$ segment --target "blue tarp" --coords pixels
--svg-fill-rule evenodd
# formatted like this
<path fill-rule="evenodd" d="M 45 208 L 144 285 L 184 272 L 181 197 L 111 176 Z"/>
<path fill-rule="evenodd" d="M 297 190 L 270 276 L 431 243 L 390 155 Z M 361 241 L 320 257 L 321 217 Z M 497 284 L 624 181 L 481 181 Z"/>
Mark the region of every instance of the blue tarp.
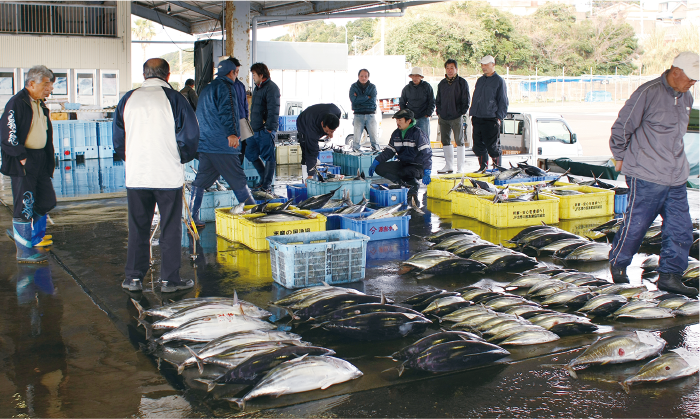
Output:
<path fill-rule="evenodd" d="M 591 91 L 586 93 L 585 102 L 612 102 L 612 96 L 610 92 L 604 91 Z"/>
<path fill-rule="evenodd" d="M 684 138 L 684 143 L 686 156 L 689 162 L 690 168 L 690 177 L 696 177 L 700 175 L 700 133 L 696 132 L 687 132 Z"/>

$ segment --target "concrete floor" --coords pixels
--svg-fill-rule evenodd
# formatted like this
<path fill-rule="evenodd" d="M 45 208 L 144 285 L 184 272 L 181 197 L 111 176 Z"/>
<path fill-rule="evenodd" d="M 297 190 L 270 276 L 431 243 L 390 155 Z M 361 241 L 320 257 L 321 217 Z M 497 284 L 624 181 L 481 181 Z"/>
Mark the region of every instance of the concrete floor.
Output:
<path fill-rule="evenodd" d="M 417 338 L 369 344 L 350 342 L 312 330 L 300 329 L 305 340 L 334 349 L 339 356 L 350 360 L 366 374 L 360 379 L 319 392 L 252 400 L 243 414 L 200 390 L 186 386 L 195 382 L 180 378 L 165 364 L 159 371 L 156 359 L 138 350 L 145 337 L 133 318 L 136 313 L 128 295 L 120 289 L 126 252 L 126 200 L 121 193 L 61 200 L 51 216 L 57 224 L 49 227 L 54 241 L 49 264 L 40 269 L 14 263 L 14 245 L 4 234 L 0 238 L 0 353 L 3 369 L 0 379 L 0 417 L 197 417 L 226 416 L 287 417 L 532 417 L 536 416 L 619 417 L 697 417 L 700 412 L 697 376 L 658 385 L 641 386 L 628 395 L 615 383 L 638 369 L 641 363 L 590 369 L 575 380 L 553 364 L 565 364 L 596 339 L 596 335 L 571 336 L 551 344 L 513 349 L 501 365 L 442 376 L 409 372 L 399 380 L 389 380 L 379 372 L 396 365 L 384 357 Z M 507 239 L 518 231 L 498 230 L 466 218 L 451 215 L 448 202 L 422 199 L 428 211 L 425 216 L 414 215 L 410 222 L 411 238 L 369 243 L 366 281 L 352 285 L 374 295 L 382 292 L 398 301 L 432 287 L 451 289 L 470 284 L 505 284 L 513 277 L 503 273 L 488 275 L 421 277 L 397 275 L 398 262 L 428 247 L 419 237 L 444 227 L 471 228 L 484 237 Z M 261 306 L 289 292 L 271 281 L 269 254 L 253 252 L 217 237 L 212 223 L 203 231 L 196 261 L 190 261 L 191 246 L 187 237 L 183 241 L 182 278 L 194 278 L 198 285 L 185 296 L 232 295 L 234 290 L 244 299 Z M 599 322 L 602 330 L 648 330 L 658 332 L 668 343 L 668 348 L 685 347 L 697 354 L 700 350 L 700 326 L 697 318 L 679 318 L 661 321 Z M 145 305 L 164 302 L 155 283 L 159 274 L 158 247 L 154 247 L 156 262 L 147 279 L 141 303 Z M 653 282 L 641 279 L 639 265 L 646 255 L 639 254 L 629 271 L 633 282 L 655 288 Z M 607 277 L 607 262 L 575 265 L 580 270 Z M 279 169 L 281 183 L 298 180 L 299 168 L 291 166 Z M 692 216 L 700 216 L 700 201 L 697 191 L 689 191 Z M 0 198 L 8 204 L 9 179 L 0 176 Z M 0 228 L 11 227 L 11 212 L 0 207 Z M 574 229 L 582 223 L 561 223 L 560 227 Z M 593 225 L 611 217 L 590 221 Z"/>

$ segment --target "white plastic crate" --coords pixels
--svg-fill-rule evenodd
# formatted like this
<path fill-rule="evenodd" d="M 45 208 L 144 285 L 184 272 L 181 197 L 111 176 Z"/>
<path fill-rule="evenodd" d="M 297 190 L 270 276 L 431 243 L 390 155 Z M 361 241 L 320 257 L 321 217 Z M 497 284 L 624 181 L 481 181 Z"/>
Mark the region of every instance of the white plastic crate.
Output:
<path fill-rule="evenodd" d="M 293 289 L 319 285 L 323 282 L 330 284 L 350 283 L 363 280 L 365 276 L 366 258 L 366 251 L 369 237 L 349 230 L 326 231 L 267 237 L 269 245 L 272 275 L 274 281 L 287 288 Z"/>

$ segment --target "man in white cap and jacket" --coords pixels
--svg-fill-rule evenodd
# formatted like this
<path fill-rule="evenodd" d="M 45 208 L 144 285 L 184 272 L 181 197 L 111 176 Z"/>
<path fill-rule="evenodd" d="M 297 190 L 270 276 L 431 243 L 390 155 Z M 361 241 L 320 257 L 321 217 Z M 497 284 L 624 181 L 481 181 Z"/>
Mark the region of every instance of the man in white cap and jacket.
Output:
<path fill-rule="evenodd" d="M 476 82 L 471 108 L 469 113 L 472 119 L 473 135 L 473 151 L 479 161 L 479 171 L 485 170 L 488 165 L 488 157 L 492 158 L 494 165 L 501 165 L 500 133 L 501 125 L 507 113 L 508 102 L 506 85 L 502 77 L 495 72 L 495 60 L 493 56 L 487 55 L 480 61 L 483 74 Z"/>
<path fill-rule="evenodd" d="M 408 109 L 412 111 L 415 116 L 416 125 L 430 138 L 430 118 L 435 109 L 435 96 L 431 85 L 427 82 L 423 81 L 424 77 L 421 67 L 414 67 L 409 75 L 412 81 L 403 88 L 399 103 L 400 109 Z"/>
<path fill-rule="evenodd" d="M 689 252 L 693 239 L 686 185 L 689 174 L 689 163 L 685 154 L 683 137 L 687 130 L 693 98 L 689 90 L 700 77 L 699 56 L 696 52 L 682 52 L 674 60 L 672 66 L 659 77 L 640 86 L 625 103 L 611 129 L 610 148 L 616 163 L 615 169 L 623 174 L 629 187 L 628 205 L 623 218 L 623 222 L 614 239 L 609 256 L 612 278 L 615 283 L 629 283 L 625 270 L 638 250 L 650 225 L 660 214 L 663 219 L 662 230 L 663 239 L 659 262 L 657 286 L 659 290 L 696 297 L 699 290 L 684 285 L 681 280 L 683 272 L 687 269 Z"/>

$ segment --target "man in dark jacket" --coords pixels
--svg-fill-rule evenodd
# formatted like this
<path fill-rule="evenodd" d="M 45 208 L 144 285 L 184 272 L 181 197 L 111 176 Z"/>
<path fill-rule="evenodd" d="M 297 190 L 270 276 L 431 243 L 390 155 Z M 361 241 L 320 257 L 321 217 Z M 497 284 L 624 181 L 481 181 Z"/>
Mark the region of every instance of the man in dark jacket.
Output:
<path fill-rule="evenodd" d="M 254 133 L 253 137 L 247 139 L 245 157 L 254 164 L 261 157 L 265 162 L 263 171 L 256 165 L 257 170 L 261 178 L 260 189 L 271 193 L 271 186 L 274 178 L 276 163 L 275 144 L 274 142 L 279 123 L 280 91 L 278 87 L 270 78 L 269 70 L 264 63 L 254 63 L 250 69 L 255 85 L 252 98 L 250 123 Z"/>
<path fill-rule="evenodd" d="M 11 235 L 14 239 L 17 251 L 16 257 L 19 262 L 32 263 L 47 261 L 47 254 L 38 252 L 36 247 L 46 246 L 52 243 L 46 235 L 46 214 L 56 206 L 56 198 L 51 180 L 54 169 L 54 155 L 52 127 L 49 117 L 49 111 L 42 101 L 52 93 L 54 74 L 42 64 L 31 68 L 26 77 L 25 87 L 8 101 L 0 122 L 0 137 L 2 162 L 0 173 L 11 177 L 13 197 L 13 230 Z"/>
<path fill-rule="evenodd" d="M 457 146 L 457 171 L 462 173 L 465 153 L 464 138 L 462 133 L 463 117 L 468 112 L 470 101 L 469 87 L 466 80 L 457 74 L 457 62 L 449 58 L 445 63 L 446 76 L 438 85 L 438 90 L 435 102 L 438 121 L 446 164 L 438 173 L 453 173 L 454 150 L 449 136 L 452 132 Z"/>
<path fill-rule="evenodd" d="M 240 151 L 239 102 L 238 93 L 235 88 L 235 71 L 237 66 L 232 60 L 224 59 L 219 64 L 216 79 L 203 89 L 200 104 L 197 112 L 200 128 L 200 136 L 198 149 L 199 157 L 199 170 L 193 183 L 189 203 L 192 216 L 197 226 L 201 227 L 205 224 L 199 220 L 199 212 L 204 191 L 212 185 L 222 175 L 236 196 L 239 203 L 255 204 L 247 185 L 247 180 L 239 157 Z"/>
<path fill-rule="evenodd" d="M 412 111 L 416 117 L 416 124 L 430 139 L 430 118 L 435 109 L 435 96 L 431 85 L 423 80 L 422 67 L 414 67 L 409 75 L 412 81 L 403 88 L 399 103 L 400 109 L 408 109 Z"/>
<path fill-rule="evenodd" d="M 473 133 L 473 153 L 478 157 L 480 166 L 479 171 L 485 170 L 488 165 L 488 157 L 491 156 L 494 165 L 501 165 L 500 131 L 502 122 L 506 115 L 508 106 L 507 89 L 505 82 L 495 71 L 495 61 L 492 56 L 488 55 L 482 58 L 481 63 L 483 74 L 476 82 L 470 115 L 472 119 Z"/>
<path fill-rule="evenodd" d="M 377 140 L 377 123 L 375 114 L 377 109 L 377 91 L 376 86 L 369 81 L 370 72 L 366 69 L 361 69 L 358 73 L 358 81 L 352 84 L 349 92 L 349 96 L 354 114 L 353 125 L 354 129 L 352 149 L 359 152 L 361 144 L 361 138 L 365 129 L 367 129 L 373 151 L 378 151 L 379 147 Z"/>
<path fill-rule="evenodd" d="M 684 149 L 684 136 L 687 130 L 690 110 L 694 100 L 689 90 L 700 77 L 700 56 L 694 52 L 682 52 L 674 60 L 672 66 L 659 77 L 640 86 L 630 97 L 622 108 L 611 130 L 610 148 L 616 163 L 616 169 L 624 175 L 629 188 L 628 203 L 621 226 L 614 238 L 609 256 L 612 278 L 615 283 L 629 283 L 626 270 L 640 246 L 652 222 L 661 214 L 663 221 L 662 230 L 663 238 L 659 261 L 659 278 L 656 284 L 659 290 L 696 297 L 699 290 L 684 285 L 681 281 L 683 273 L 687 268 L 689 251 L 693 241 L 692 227 L 686 185 L 689 174 L 689 164 Z"/>
<path fill-rule="evenodd" d="M 340 109 L 334 104 L 316 104 L 305 109 L 297 118 L 297 124 L 298 138 L 302 153 L 302 177 L 312 179 L 316 174 L 316 168 L 319 152 L 319 142 L 324 137 L 332 138 L 334 131 L 339 127 L 339 120 L 341 113 Z"/>
<path fill-rule="evenodd" d="M 191 289 L 194 285 L 193 279 L 183 280 L 180 276 L 184 172 L 183 165 L 194 158 L 198 146 L 199 130 L 196 116 L 185 98 L 169 85 L 170 71 L 168 61 L 154 57 L 143 64 L 144 83 L 137 89 L 127 92 L 119 102 L 114 114 L 113 127 L 113 140 L 115 153 L 125 161 L 128 214 L 128 242 L 125 275 L 122 288 L 131 291 L 141 291 L 143 279 L 150 267 L 150 243 L 151 227 L 156 204 L 159 208 L 161 233 L 159 241 L 161 250 L 161 293 Z"/>
<path fill-rule="evenodd" d="M 432 167 L 432 152 L 428 138 L 422 130 L 416 126 L 415 118 L 411 110 L 405 109 L 397 112 L 393 117 L 396 121 L 398 127 L 392 134 L 388 145 L 374 160 L 368 171 L 369 176 L 373 176 L 374 172 L 400 185 L 405 185 L 409 188 L 408 195 L 408 203 L 419 207 L 417 196 L 419 185 L 418 179 L 422 179 L 423 185 L 428 185 L 431 180 L 430 176 Z M 398 161 L 387 161 L 397 155 Z"/>
<path fill-rule="evenodd" d="M 185 83 L 185 87 L 179 91 L 188 101 L 194 110 L 196 111 L 198 100 L 198 96 L 195 90 L 194 91 L 195 81 L 192 79 L 187 79 Z"/>

